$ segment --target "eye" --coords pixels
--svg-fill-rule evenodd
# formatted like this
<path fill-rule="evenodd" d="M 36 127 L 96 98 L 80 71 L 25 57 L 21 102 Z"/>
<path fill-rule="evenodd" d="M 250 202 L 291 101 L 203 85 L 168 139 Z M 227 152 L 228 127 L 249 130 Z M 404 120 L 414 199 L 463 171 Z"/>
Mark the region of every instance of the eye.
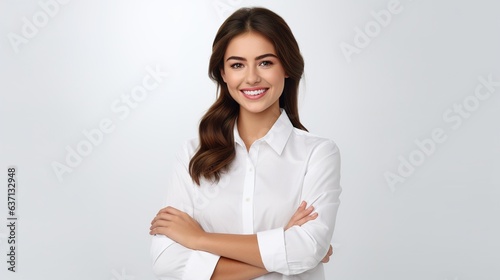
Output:
<path fill-rule="evenodd" d="M 239 63 L 233 63 L 235 64 L 231 64 L 230 67 L 234 69 L 238 69 L 243 67 L 243 64 Z"/>
<path fill-rule="evenodd" d="M 263 61 L 258 65 L 265 67 L 269 67 L 274 64 L 270 61 Z"/>

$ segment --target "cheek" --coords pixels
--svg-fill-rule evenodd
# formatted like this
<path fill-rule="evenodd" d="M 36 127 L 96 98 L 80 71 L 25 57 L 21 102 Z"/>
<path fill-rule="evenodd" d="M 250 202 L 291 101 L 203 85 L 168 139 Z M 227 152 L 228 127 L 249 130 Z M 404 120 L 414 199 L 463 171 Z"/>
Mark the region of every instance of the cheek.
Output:
<path fill-rule="evenodd" d="M 227 76 L 226 74 L 226 85 L 229 92 L 232 97 L 235 98 L 238 90 L 239 84 L 238 80 L 233 77 L 235 76 Z"/>
<path fill-rule="evenodd" d="M 238 76 L 233 73 L 234 74 L 226 75 L 225 80 L 228 87 L 229 89 L 234 88 L 239 86 L 241 80 Z"/>
<path fill-rule="evenodd" d="M 280 73 L 278 74 L 276 74 L 269 77 L 268 81 L 274 85 L 276 87 L 284 87 L 285 79 L 284 75 Z"/>
<path fill-rule="evenodd" d="M 267 71 L 262 73 L 263 77 L 265 76 L 265 78 L 267 81 L 272 83 L 276 85 L 283 83 L 284 85 L 285 75 L 284 70 L 282 69 L 276 68 L 271 71 Z"/>

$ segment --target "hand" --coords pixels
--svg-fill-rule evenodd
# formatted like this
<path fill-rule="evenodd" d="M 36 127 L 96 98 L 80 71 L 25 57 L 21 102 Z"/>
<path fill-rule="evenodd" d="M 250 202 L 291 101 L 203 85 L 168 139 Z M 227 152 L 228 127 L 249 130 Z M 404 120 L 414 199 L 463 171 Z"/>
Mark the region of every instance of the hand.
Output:
<path fill-rule="evenodd" d="M 291 227 L 295 225 L 301 226 L 302 225 L 309 221 L 313 220 L 317 218 L 318 214 L 316 213 L 311 214 L 315 207 L 311 206 L 307 207 L 306 209 L 307 204 L 303 201 L 300 205 L 296 212 L 294 214 L 285 228 L 285 231 Z M 331 244 L 327 253 L 323 259 L 320 261 L 323 263 L 328 263 L 333 253 L 333 249 Z"/>
<path fill-rule="evenodd" d="M 285 231 L 295 225 L 300 226 L 311 220 L 315 220 L 318 215 L 317 213 L 313 213 L 311 212 L 315 209 L 312 205 L 307 208 L 306 209 L 307 203 L 303 201 L 290 220 L 284 229 Z"/>
<path fill-rule="evenodd" d="M 150 232 L 151 235 L 158 234 L 163 234 L 176 242 L 188 248 L 196 250 L 196 246 L 197 242 L 205 233 L 197 221 L 184 212 L 170 206 L 160 210 L 151 223 Z"/>
<path fill-rule="evenodd" d="M 331 257 L 333 253 L 333 249 L 331 244 L 329 248 L 329 249 L 326 255 L 322 260 L 321 262 L 324 263 L 328 263 L 330 259 L 330 255 Z"/>

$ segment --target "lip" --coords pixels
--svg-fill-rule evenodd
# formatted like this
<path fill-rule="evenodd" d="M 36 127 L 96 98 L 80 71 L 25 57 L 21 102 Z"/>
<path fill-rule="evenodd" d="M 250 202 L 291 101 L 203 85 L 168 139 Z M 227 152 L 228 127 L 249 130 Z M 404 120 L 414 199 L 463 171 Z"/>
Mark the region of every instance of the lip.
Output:
<path fill-rule="evenodd" d="M 267 93 L 268 89 L 269 88 L 263 87 L 256 87 L 252 88 L 246 88 L 240 89 L 240 93 L 246 98 L 252 100 L 256 100 L 262 98 Z M 260 92 L 260 91 L 262 92 L 254 95 L 248 93 L 251 93 Z"/>

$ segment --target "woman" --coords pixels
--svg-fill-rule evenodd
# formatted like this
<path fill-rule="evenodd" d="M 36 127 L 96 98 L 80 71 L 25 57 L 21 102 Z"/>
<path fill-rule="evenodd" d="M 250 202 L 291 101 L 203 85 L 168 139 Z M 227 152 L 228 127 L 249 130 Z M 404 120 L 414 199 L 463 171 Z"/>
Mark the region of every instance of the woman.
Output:
<path fill-rule="evenodd" d="M 209 68 L 210 77 L 218 84 L 218 98 L 203 117 L 199 127 L 199 138 L 187 142 L 179 154 L 167 197 L 167 207 L 161 209 L 151 223 L 150 234 L 154 235 L 152 249 L 155 273 L 161 279 L 324 279 L 322 262 L 327 262 L 331 253 L 331 241 L 341 192 L 340 181 L 340 155 L 335 142 L 308 133 L 299 120 L 297 104 L 298 86 L 303 73 L 304 63 L 297 43 L 289 27 L 281 17 L 264 8 L 243 8 L 235 12 L 222 24 L 215 38 Z"/>

